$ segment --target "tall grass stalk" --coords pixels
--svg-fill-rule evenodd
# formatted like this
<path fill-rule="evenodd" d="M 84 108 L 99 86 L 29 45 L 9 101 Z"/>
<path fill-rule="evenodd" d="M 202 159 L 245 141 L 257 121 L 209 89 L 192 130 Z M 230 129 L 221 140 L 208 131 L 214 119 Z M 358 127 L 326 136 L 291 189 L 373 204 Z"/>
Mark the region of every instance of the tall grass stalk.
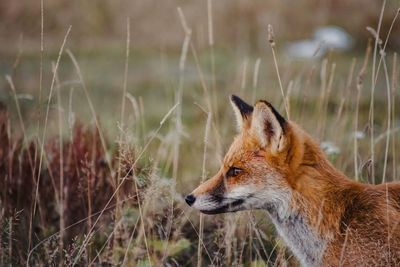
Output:
<path fill-rule="evenodd" d="M 321 128 L 320 137 L 323 138 L 325 137 L 326 120 L 329 98 L 332 88 L 336 67 L 336 63 L 332 63 L 330 70 L 330 72 L 327 86 L 322 99 L 322 117 Z"/>
<path fill-rule="evenodd" d="M 209 134 L 209 130 L 211 122 L 212 114 L 208 112 L 207 119 L 205 128 L 204 141 L 203 157 L 202 170 L 202 174 L 201 183 L 203 183 L 206 179 L 206 168 L 207 152 L 208 138 Z M 203 238 L 204 218 L 202 213 L 200 213 L 199 237 L 198 245 L 197 264 L 198 267 L 201 267 L 202 259 L 202 248 Z"/>
<path fill-rule="evenodd" d="M 363 80 L 366 73 L 366 71 L 369 60 L 370 55 L 372 50 L 371 39 L 369 39 L 368 42 L 365 55 L 364 61 L 359 73 L 357 77 L 356 86 L 357 93 L 356 98 L 355 114 L 354 125 L 354 164 L 355 180 L 359 182 L 358 160 L 358 148 L 357 133 L 358 129 L 359 113 L 359 107 L 361 92 L 363 85 Z"/>
<path fill-rule="evenodd" d="M 206 112 L 209 112 L 215 115 L 212 104 L 212 100 L 207 86 L 205 76 L 200 65 L 200 64 L 195 46 L 194 46 L 193 42 L 190 42 L 190 46 L 191 52 L 195 62 L 196 67 L 199 77 L 202 89 L 203 89 L 205 99 L 208 111 Z M 216 148 L 217 154 L 219 158 L 219 161 L 221 161 L 222 153 L 222 147 L 220 134 L 218 128 L 218 126 L 214 120 L 212 122 L 216 144 Z M 186 31 L 190 29 L 187 25 L 185 17 L 181 9 L 182 8 L 178 8 L 178 12 L 181 20 L 182 21 L 182 25 Z"/>
<path fill-rule="evenodd" d="M 356 63 L 356 58 L 353 58 L 350 66 L 349 73 L 346 84 L 344 88 L 344 90 L 343 95 L 341 99 L 339 108 L 336 119 L 336 123 L 338 123 L 340 120 L 345 104 L 347 98 L 349 98 L 350 92 L 354 74 L 354 71 Z"/>
<path fill-rule="evenodd" d="M 139 105 L 135 97 L 128 92 L 126 95 L 126 96 L 129 100 L 131 103 L 134 115 L 134 119 L 135 131 L 137 137 L 139 137 L 141 128 L 139 123 L 140 123 L 141 120 L 144 120 L 143 116 L 142 118 L 139 106 Z"/>
<path fill-rule="evenodd" d="M 21 60 L 22 55 L 23 51 L 23 34 L 21 34 L 19 39 L 18 46 L 18 50 L 17 55 L 12 66 L 12 71 L 10 76 L 13 77 L 14 77 Z"/>
<path fill-rule="evenodd" d="M 95 110 L 87 88 L 85 83 L 78 63 L 72 52 L 68 49 L 66 51 L 70 58 L 76 70 L 80 83 L 85 95 L 87 102 L 88 102 L 91 113 L 96 126 L 96 128 L 99 134 L 102 147 L 106 156 L 106 162 L 109 169 L 112 174 L 114 174 L 114 173 L 109 157 L 107 156 L 108 154 L 107 147 L 104 136 L 99 123 L 98 121 L 97 114 Z"/>
<path fill-rule="evenodd" d="M 167 241 L 168 241 L 170 236 L 173 222 L 174 218 L 174 203 L 176 191 L 176 184 L 178 173 L 179 155 L 179 151 L 181 139 L 182 131 L 182 105 L 178 105 L 176 110 L 175 117 L 175 122 L 176 132 L 174 140 L 173 149 L 173 163 L 172 176 L 173 182 L 171 189 L 171 202 L 170 213 L 168 218 L 167 233 Z M 182 103 L 183 91 L 184 83 L 185 79 L 185 65 L 189 46 L 191 40 L 192 30 L 188 27 L 182 11 L 180 7 L 177 8 L 178 13 L 184 32 L 185 36 L 183 41 L 179 63 L 179 79 L 177 91 L 175 93 L 175 103 Z M 169 241 L 164 243 L 163 261 L 165 259 L 168 248 Z"/>
<path fill-rule="evenodd" d="M 126 45 L 124 75 L 121 105 L 120 120 L 120 128 L 121 126 L 118 142 L 118 152 L 119 156 L 118 161 L 118 169 L 117 173 L 116 186 L 118 187 L 121 181 L 121 174 L 122 146 L 124 131 L 124 118 L 126 98 L 129 61 L 130 43 L 130 19 L 129 16 L 126 20 Z M 115 212 L 115 218 L 114 222 L 116 226 L 119 219 L 120 221 L 122 207 L 119 205 L 120 201 L 120 194 L 116 194 L 116 200 L 117 204 Z M 114 234 L 113 244 L 114 244 L 114 257 L 117 261 L 117 238 L 118 238 L 117 234 Z"/>
<path fill-rule="evenodd" d="M 256 100 L 256 96 L 257 90 L 258 85 L 259 71 L 261 60 L 262 59 L 258 58 L 257 59 L 254 66 L 253 80 L 252 87 L 253 85 L 252 99 L 253 104 Z"/>
<path fill-rule="evenodd" d="M 41 18 L 40 35 L 40 60 L 39 81 L 39 92 L 38 111 L 37 132 L 38 136 L 40 136 L 40 131 L 41 111 L 42 97 L 43 77 L 43 64 L 44 44 L 44 0 L 40 0 L 40 14 Z"/>
<path fill-rule="evenodd" d="M 29 229 L 28 244 L 28 249 L 30 248 L 32 231 L 32 221 L 36 211 L 36 207 L 38 200 L 38 195 L 41 173 L 42 166 L 44 155 L 44 146 L 47 128 L 48 118 L 49 114 L 50 104 L 52 97 L 55 81 L 55 74 L 54 74 L 51 83 L 46 112 L 41 143 L 41 146 L 39 160 L 38 175 L 36 183 L 36 187 L 35 191 L 34 202 L 32 212 L 30 225 Z M 72 26 L 70 25 L 64 37 L 63 42 L 59 51 L 58 57 L 56 63 L 54 73 L 56 73 L 57 73 L 58 68 L 60 60 L 62 54 L 68 37 L 71 30 Z M 27 267 L 29 263 L 27 261 Z"/>
<path fill-rule="evenodd" d="M 40 5 L 41 26 L 40 33 L 40 60 L 39 81 L 39 93 L 37 109 L 37 138 L 39 144 L 40 132 L 41 113 L 42 107 L 42 99 L 43 77 L 43 67 L 44 45 L 44 0 L 41 0 Z M 34 158 L 35 166 L 36 168 L 37 156 L 37 149 L 35 149 L 35 153 Z M 29 239 L 28 246 L 28 253 L 30 249 L 30 241 Z M 34 181 L 35 179 L 36 171 L 34 171 L 33 178 Z"/>
<path fill-rule="evenodd" d="M 317 66 L 313 65 L 308 75 L 302 91 L 303 91 L 302 108 L 301 106 L 300 117 L 300 121 L 304 120 L 303 119 L 304 114 L 308 97 L 312 80 Z"/>
<path fill-rule="evenodd" d="M 140 112 L 141 124 L 142 135 L 144 138 L 146 131 L 146 123 L 144 119 L 144 113 L 145 115 L 144 108 L 143 100 L 142 96 L 139 96 L 138 99 L 139 108 Z"/>
<path fill-rule="evenodd" d="M 289 115 L 291 110 L 290 99 L 293 88 L 293 80 L 290 80 L 288 86 L 287 90 L 286 91 L 286 100 L 288 111 L 288 113 Z"/>
<path fill-rule="evenodd" d="M 375 77 L 375 84 L 376 84 L 378 77 L 379 70 L 382 63 L 383 57 L 385 54 L 381 51 L 386 52 L 386 47 L 388 43 L 389 39 L 390 36 L 394 26 L 399 14 L 400 14 L 400 8 L 398 8 L 394 17 L 392 21 L 385 39 L 385 41 L 383 45 L 383 49 L 381 46 L 380 51 L 380 57 Z M 372 29 L 373 28 L 367 27 L 367 31 L 368 29 L 376 38 L 377 33 Z M 378 43 L 380 46 L 383 40 L 379 40 Z"/>
<path fill-rule="evenodd" d="M 328 60 L 329 59 L 325 58 L 322 60 L 320 74 L 321 86 L 319 99 L 317 104 L 316 102 L 316 112 L 319 112 L 318 125 L 318 133 L 320 137 L 321 138 L 322 138 L 322 134 L 323 122 L 324 118 L 323 117 L 324 113 L 319 111 L 321 111 L 324 109 L 324 101 L 326 93 L 327 83 L 327 70 Z"/>
<path fill-rule="evenodd" d="M 385 8 L 386 4 L 386 0 L 383 0 L 382 6 L 377 29 L 375 39 L 372 67 L 371 92 L 370 105 L 369 117 L 370 135 L 370 149 L 371 167 L 371 171 L 372 183 L 375 184 L 375 159 L 374 138 L 374 99 L 376 83 L 375 84 L 376 64 L 376 59 L 378 48 L 380 31 L 382 23 L 383 15 Z"/>
<path fill-rule="evenodd" d="M 219 126 L 218 102 L 217 88 L 216 81 L 215 59 L 214 37 L 213 22 L 212 4 L 213 0 L 207 0 L 207 11 L 208 33 L 208 42 L 210 50 L 211 70 L 211 77 L 213 101 L 213 114 L 215 123 L 218 128 Z"/>
<path fill-rule="evenodd" d="M 187 54 L 191 39 L 192 31 L 187 25 L 182 11 L 180 7 L 178 7 L 178 12 L 182 26 L 184 30 L 185 35 L 184 40 L 182 47 L 180 59 L 179 64 L 179 82 L 175 100 L 176 103 L 181 103 L 182 101 L 183 90 L 185 74 L 185 66 Z M 174 145 L 173 173 L 174 184 L 176 181 L 178 169 L 179 157 L 179 151 L 180 139 L 182 132 L 182 105 L 178 105 L 176 112 L 176 129 L 177 133 Z"/>
<path fill-rule="evenodd" d="M 284 92 L 280 75 L 275 52 L 275 38 L 272 25 L 270 23 L 268 26 L 268 39 L 271 48 L 274 61 L 274 65 L 276 70 L 277 75 L 280 89 L 281 90 L 282 98 L 284 105 L 287 117 L 287 119 L 290 119 L 289 114 L 288 106 L 286 100 L 286 98 Z"/>
<path fill-rule="evenodd" d="M 60 258 L 59 260 L 60 264 L 58 265 L 62 266 L 63 260 L 64 238 L 64 230 L 65 226 L 64 215 L 64 169 L 63 136 L 63 132 L 62 128 L 63 120 L 63 115 L 62 117 L 63 110 L 61 102 L 61 88 L 57 73 L 55 71 L 55 66 L 53 63 L 53 75 L 55 75 L 55 79 L 57 94 L 58 115 L 59 145 L 60 156 L 59 161 L 59 172 L 60 176 L 59 181 L 59 190 L 58 197 L 59 215 L 60 213 L 59 222 L 60 235 L 59 238 L 59 252 Z M 88 214 L 91 214 L 90 210 Z"/>
<path fill-rule="evenodd" d="M 204 92 L 206 96 L 206 100 L 208 111 L 209 112 L 212 110 L 211 97 L 210 97 L 208 88 L 205 80 L 204 75 L 200 67 L 199 61 L 198 59 L 196 50 L 192 42 L 189 42 L 191 40 L 189 39 L 188 44 L 190 45 L 191 51 L 194 58 L 200 79 L 201 84 Z M 182 10 L 180 6 L 177 9 L 178 13 L 182 26 L 183 29 L 185 33 L 185 36 L 191 36 L 192 32 L 191 28 L 189 27 L 188 26 L 186 19 Z M 183 50 L 182 53 L 183 55 Z"/>
<path fill-rule="evenodd" d="M 386 183 L 386 175 L 387 161 L 389 149 L 390 132 L 391 128 L 391 92 L 389 76 L 386 62 L 385 57 L 385 55 L 382 55 L 384 71 L 387 93 L 387 122 L 386 139 L 385 152 L 383 170 L 382 179 L 382 183 Z M 381 49 L 381 53 L 384 53 L 383 49 L 382 51 Z"/>
<path fill-rule="evenodd" d="M 396 140 L 395 123 L 396 119 L 395 114 L 396 108 L 395 110 L 396 96 L 396 92 L 398 77 L 397 57 L 397 53 L 394 53 L 393 58 L 392 82 L 391 85 L 392 85 L 391 89 L 392 99 L 392 113 L 391 111 L 392 117 L 392 165 L 393 171 L 392 169 L 393 175 L 393 180 L 397 180 L 396 163 Z"/>
<path fill-rule="evenodd" d="M 214 111 L 212 107 L 212 103 L 208 88 L 206 84 L 204 75 L 200 65 L 195 46 L 191 42 L 191 50 L 199 76 L 205 99 L 207 107 L 207 112 L 209 112 L 213 113 Z M 218 128 L 215 121 L 212 121 L 212 125 L 213 127 L 216 145 L 216 149 L 217 153 L 216 154 L 220 157 L 218 161 L 221 161 L 222 153 L 222 147 L 220 134 L 218 130 Z"/>

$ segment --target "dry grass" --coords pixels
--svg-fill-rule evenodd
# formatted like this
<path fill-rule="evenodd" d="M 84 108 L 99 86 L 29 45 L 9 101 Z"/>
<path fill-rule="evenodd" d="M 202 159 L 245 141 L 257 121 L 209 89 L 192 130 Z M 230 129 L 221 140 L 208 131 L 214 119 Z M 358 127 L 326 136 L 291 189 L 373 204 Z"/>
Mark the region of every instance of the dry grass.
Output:
<path fill-rule="evenodd" d="M 55 63 L 48 59 L 43 44 L 43 30 L 37 60 L 40 64 L 40 71 L 23 67 L 30 62 L 19 52 L 6 82 L 1 83 L 11 95 L 0 98 L 7 104 L 0 107 L 0 265 L 64 265 L 191 266 L 274 266 L 297 265 L 297 261 L 275 232 L 264 212 L 250 211 L 214 216 L 204 216 L 186 206 L 182 197 L 217 169 L 234 133 L 235 127 L 227 96 L 233 92 L 250 101 L 259 98 L 268 99 L 278 110 L 303 126 L 320 142 L 330 141 L 326 153 L 335 166 L 351 177 L 369 183 L 400 180 L 399 133 L 399 118 L 396 103 L 399 99 L 397 56 L 390 51 L 390 36 L 375 30 L 375 47 L 363 39 L 364 53 L 354 53 L 354 58 L 331 51 L 325 58 L 301 62 L 292 61 L 279 50 L 280 25 L 273 38 L 270 27 L 271 49 L 255 56 L 245 49 L 236 54 L 223 51 L 216 45 L 218 37 L 230 39 L 222 33 L 220 19 L 216 14 L 221 8 L 216 1 L 209 0 L 204 9 L 207 37 L 206 48 L 202 45 L 196 15 L 186 16 L 185 9 L 178 8 L 176 27 L 184 31 L 179 33 L 180 51 L 162 52 L 155 58 L 132 49 L 131 42 L 133 19 L 124 21 L 126 47 L 99 60 L 99 66 L 112 59 L 115 63 L 104 70 L 90 61 L 97 60 L 68 48 L 68 34 L 74 35 L 74 27 L 68 29 Z M 387 25 L 387 15 L 375 18 L 376 25 Z M 267 35 L 264 30 L 263 45 L 268 48 Z M 41 28 L 46 25 L 46 17 L 41 16 Z M 396 14 L 390 18 L 392 27 L 397 18 Z M 24 93 L 32 95 L 33 100 L 26 100 Z M 256 11 L 242 3 L 250 13 Z M 386 42 L 379 46 L 379 37 Z"/>

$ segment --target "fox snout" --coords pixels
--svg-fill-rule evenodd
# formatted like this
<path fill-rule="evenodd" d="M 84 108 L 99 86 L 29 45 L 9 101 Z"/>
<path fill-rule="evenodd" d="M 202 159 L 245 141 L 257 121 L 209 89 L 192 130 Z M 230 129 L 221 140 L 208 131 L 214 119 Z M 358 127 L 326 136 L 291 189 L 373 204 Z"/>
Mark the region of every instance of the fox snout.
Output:
<path fill-rule="evenodd" d="M 187 195 L 185 198 L 186 203 L 190 206 L 192 206 L 193 202 L 194 203 L 196 199 L 193 195 L 189 194 L 191 195 Z"/>
<path fill-rule="evenodd" d="M 204 191 L 206 187 L 207 187 L 212 183 L 214 178 L 212 178 L 208 181 L 207 181 L 194 190 L 193 192 L 185 197 L 185 200 L 188 205 L 198 210 L 203 213 L 208 214 L 216 214 L 229 212 L 233 212 L 241 210 L 251 208 L 247 203 L 252 198 L 252 194 L 249 192 L 234 190 L 230 192 L 227 192 L 220 186 L 213 188 L 209 191 Z"/>
<path fill-rule="evenodd" d="M 216 214 L 228 212 L 233 212 L 241 210 L 248 208 L 246 204 L 250 197 L 251 198 L 252 194 L 246 190 L 237 190 L 238 188 L 229 191 L 226 187 L 228 183 L 226 175 L 223 174 L 223 170 L 221 170 L 217 175 L 211 178 L 199 186 L 191 193 L 185 197 L 185 200 L 188 205 L 198 210 L 203 213 L 208 214 Z"/>
<path fill-rule="evenodd" d="M 224 205 L 224 194 L 225 190 L 223 178 L 224 178 L 220 171 L 219 173 L 199 186 L 188 195 L 185 198 L 186 203 L 190 206 L 201 211 L 202 212 L 207 213 L 207 211 L 219 209 L 220 207 Z"/>

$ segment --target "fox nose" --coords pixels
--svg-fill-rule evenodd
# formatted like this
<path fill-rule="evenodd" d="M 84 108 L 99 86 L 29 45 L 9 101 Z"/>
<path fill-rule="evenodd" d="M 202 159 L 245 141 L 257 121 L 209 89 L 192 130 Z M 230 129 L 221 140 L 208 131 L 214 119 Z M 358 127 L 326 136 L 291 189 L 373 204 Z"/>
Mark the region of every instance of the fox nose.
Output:
<path fill-rule="evenodd" d="M 187 195 L 185 198 L 185 200 L 189 206 L 192 206 L 193 202 L 194 203 L 196 199 L 193 195 Z"/>

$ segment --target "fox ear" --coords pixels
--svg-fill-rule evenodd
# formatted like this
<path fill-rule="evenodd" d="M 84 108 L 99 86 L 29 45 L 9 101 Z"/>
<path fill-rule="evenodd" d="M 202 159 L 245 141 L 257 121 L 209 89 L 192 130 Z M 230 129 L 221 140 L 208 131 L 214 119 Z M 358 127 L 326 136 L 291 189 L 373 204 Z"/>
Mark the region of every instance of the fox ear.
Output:
<path fill-rule="evenodd" d="M 238 131 L 239 131 L 245 127 L 249 127 L 250 125 L 250 119 L 251 115 L 253 112 L 253 107 L 244 102 L 244 101 L 235 95 L 231 95 L 230 97 L 231 103 L 235 113 L 236 117 Z"/>
<path fill-rule="evenodd" d="M 253 135 L 257 138 L 262 148 L 268 148 L 273 152 L 278 152 L 282 151 L 285 147 L 286 143 L 285 128 L 287 123 L 285 119 L 277 112 L 271 104 L 265 101 L 260 101 L 255 105 L 252 118 L 251 127 L 251 131 Z"/>

